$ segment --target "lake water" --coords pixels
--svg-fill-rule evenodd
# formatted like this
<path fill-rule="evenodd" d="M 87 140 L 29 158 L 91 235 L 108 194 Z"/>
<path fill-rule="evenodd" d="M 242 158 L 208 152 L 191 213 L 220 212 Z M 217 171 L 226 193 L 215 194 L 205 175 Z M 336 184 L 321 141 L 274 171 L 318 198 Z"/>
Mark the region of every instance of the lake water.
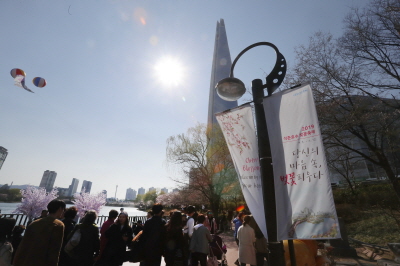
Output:
<path fill-rule="evenodd" d="M 100 210 L 99 216 L 108 216 L 109 211 L 113 209 L 117 210 L 119 213 L 120 207 L 124 208 L 124 211 L 128 213 L 129 216 L 146 216 L 147 212 L 136 209 L 138 208 L 132 207 L 128 207 L 122 206 L 118 207 L 114 206 L 103 206 Z M 10 214 L 14 211 L 15 211 L 17 207 L 20 203 L 1 203 L 0 201 L 0 209 L 2 214 Z M 67 207 L 75 206 L 73 204 L 67 204 Z"/>

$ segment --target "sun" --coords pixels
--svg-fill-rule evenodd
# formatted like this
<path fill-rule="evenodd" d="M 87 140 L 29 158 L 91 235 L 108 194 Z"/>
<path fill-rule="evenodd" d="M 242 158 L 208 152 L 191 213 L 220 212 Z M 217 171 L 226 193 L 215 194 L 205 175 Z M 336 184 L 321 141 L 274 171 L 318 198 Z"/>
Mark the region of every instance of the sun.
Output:
<path fill-rule="evenodd" d="M 167 56 L 162 58 L 156 63 L 154 67 L 156 76 L 159 82 L 164 85 L 169 87 L 176 86 L 180 85 L 183 81 L 184 75 L 184 68 L 181 62 L 176 58 L 169 56 Z"/>

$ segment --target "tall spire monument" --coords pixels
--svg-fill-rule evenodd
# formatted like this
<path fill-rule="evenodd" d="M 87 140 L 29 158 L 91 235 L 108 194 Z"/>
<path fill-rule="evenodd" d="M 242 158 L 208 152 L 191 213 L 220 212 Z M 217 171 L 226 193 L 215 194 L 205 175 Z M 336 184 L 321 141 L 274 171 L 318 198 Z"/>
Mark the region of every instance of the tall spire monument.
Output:
<path fill-rule="evenodd" d="M 221 20 L 217 22 L 214 50 L 212 66 L 211 79 L 209 99 L 208 116 L 208 128 L 211 129 L 219 124 L 216 119 L 215 114 L 232 108 L 237 107 L 237 101 L 233 101 L 229 102 L 221 99 L 217 94 L 215 87 L 216 83 L 221 80 L 229 76 L 230 70 L 232 64 L 230 54 L 226 32 L 224 21 L 222 18 Z"/>

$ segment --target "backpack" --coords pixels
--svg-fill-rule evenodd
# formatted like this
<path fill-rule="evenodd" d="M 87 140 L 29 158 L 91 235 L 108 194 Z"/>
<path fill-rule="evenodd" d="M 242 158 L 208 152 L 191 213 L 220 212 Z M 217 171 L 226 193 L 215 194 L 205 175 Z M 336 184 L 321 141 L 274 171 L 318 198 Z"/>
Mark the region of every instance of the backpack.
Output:
<path fill-rule="evenodd" d="M 67 243 L 64 249 L 64 250 L 68 256 L 73 257 L 73 249 L 79 244 L 81 237 L 81 233 L 79 227 L 73 234 L 72 236 Z"/>

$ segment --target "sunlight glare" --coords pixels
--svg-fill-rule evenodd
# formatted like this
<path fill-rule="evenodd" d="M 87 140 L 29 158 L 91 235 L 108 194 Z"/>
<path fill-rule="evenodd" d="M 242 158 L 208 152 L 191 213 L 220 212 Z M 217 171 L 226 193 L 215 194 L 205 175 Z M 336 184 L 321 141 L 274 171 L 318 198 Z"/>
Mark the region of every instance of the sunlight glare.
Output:
<path fill-rule="evenodd" d="M 165 58 L 161 58 L 155 66 L 156 75 L 158 80 L 163 84 L 167 86 L 176 86 L 182 83 L 184 75 L 184 69 L 180 61 L 175 58 L 171 57 L 163 57 Z"/>

